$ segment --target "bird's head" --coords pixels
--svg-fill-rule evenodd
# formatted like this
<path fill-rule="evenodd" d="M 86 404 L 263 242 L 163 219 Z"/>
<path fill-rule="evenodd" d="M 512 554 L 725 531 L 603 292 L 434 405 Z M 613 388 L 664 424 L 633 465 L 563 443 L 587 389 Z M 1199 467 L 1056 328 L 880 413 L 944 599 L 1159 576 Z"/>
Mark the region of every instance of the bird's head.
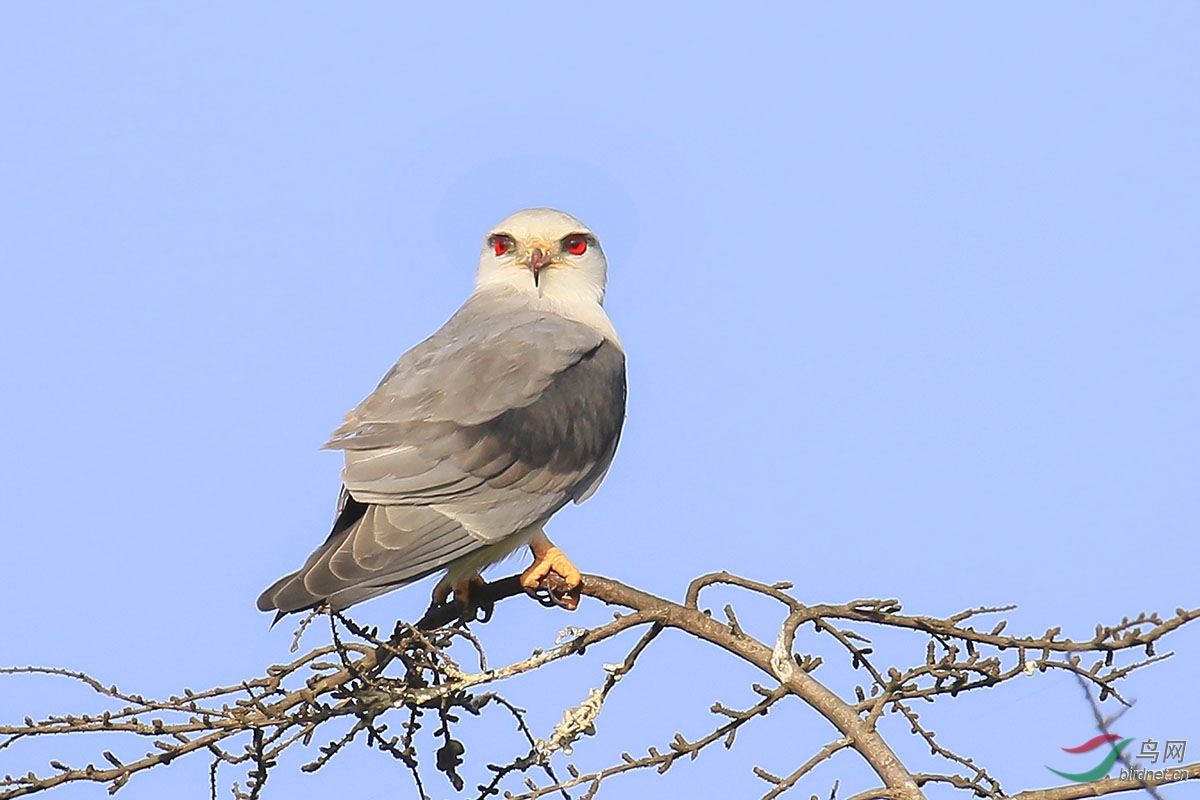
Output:
<path fill-rule="evenodd" d="M 495 226 L 484 239 L 476 280 L 476 287 L 506 287 L 569 304 L 588 301 L 602 305 L 605 291 L 607 263 L 598 239 L 583 223 L 569 214 L 551 208 L 534 208 L 520 211 L 508 217 Z"/>

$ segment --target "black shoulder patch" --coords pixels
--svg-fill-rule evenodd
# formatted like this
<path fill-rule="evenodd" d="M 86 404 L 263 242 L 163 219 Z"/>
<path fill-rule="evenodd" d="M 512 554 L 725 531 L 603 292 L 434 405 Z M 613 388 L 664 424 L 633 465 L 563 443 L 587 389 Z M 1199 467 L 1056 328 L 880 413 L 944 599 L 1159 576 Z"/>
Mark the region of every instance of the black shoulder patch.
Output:
<path fill-rule="evenodd" d="M 626 392 L 625 359 L 619 347 L 605 340 L 555 377 L 537 400 L 525 407 L 510 409 L 492 420 L 462 431 L 468 447 L 486 442 L 488 449 L 502 451 L 530 469 L 548 469 L 556 473 L 589 472 L 596 463 L 610 452 L 613 442 L 619 435 L 624 420 Z"/>

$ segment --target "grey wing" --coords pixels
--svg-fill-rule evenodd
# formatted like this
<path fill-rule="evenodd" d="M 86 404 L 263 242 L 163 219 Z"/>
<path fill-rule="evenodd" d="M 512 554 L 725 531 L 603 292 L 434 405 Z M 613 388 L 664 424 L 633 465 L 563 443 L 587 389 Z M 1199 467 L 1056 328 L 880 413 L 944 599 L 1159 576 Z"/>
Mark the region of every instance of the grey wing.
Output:
<path fill-rule="evenodd" d="M 611 459 L 624 417 L 625 385 L 624 355 L 619 346 L 584 324 L 488 298 L 467 303 L 443 329 L 402 358 L 371 396 L 350 413 L 326 446 L 346 450 L 345 485 L 354 498 L 365 503 L 430 506 L 453 518 L 480 541 L 491 542 L 543 520 L 569 500 L 582 497 Z"/>
<path fill-rule="evenodd" d="M 278 609 L 281 614 L 314 607 L 327 601 L 333 610 L 340 610 L 417 580 L 477 549 L 478 543 L 455 522 L 431 509 L 373 505 L 358 502 L 344 492 L 345 500 L 328 540 L 310 556 L 302 568 L 278 580 L 259 597 L 258 608 L 264 611 Z"/>
<path fill-rule="evenodd" d="M 279 581 L 260 598 L 260 607 L 293 610 L 326 600 L 341 608 L 419 579 L 474 551 L 546 519 L 568 501 L 586 499 L 601 480 L 613 456 L 624 417 L 625 387 L 624 355 L 619 346 L 589 328 L 554 315 L 513 308 L 479 309 L 469 302 L 438 333 L 405 355 L 370 397 L 351 413 L 326 446 L 346 450 L 345 491 L 341 512 L 331 536 L 300 571 Z"/>

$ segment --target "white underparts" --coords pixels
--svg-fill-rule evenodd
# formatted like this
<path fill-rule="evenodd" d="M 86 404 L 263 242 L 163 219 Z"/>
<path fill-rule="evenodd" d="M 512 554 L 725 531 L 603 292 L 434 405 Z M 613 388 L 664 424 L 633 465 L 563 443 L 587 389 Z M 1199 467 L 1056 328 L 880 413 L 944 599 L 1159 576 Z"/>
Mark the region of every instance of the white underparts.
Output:
<path fill-rule="evenodd" d="M 486 568 L 507 558 L 537 535 L 542 533 L 541 525 L 534 525 L 521 532 L 504 538 L 466 555 L 451 564 L 446 574 L 438 583 L 438 588 L 452 588 L 459 586 L 480 574 Z"/>

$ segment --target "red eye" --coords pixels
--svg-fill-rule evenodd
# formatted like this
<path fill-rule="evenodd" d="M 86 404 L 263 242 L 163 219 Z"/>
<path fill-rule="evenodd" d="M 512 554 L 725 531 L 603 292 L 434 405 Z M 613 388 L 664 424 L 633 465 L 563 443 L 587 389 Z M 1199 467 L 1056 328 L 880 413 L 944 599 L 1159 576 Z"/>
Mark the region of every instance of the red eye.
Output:
<path fill-rule="evenodd" d="M 570 254 L 578 256 L 586 252 L 588 245 L 586 238 L 580 235 L 573 235 L 568 237 L 563 241 L 566 249 Z"/>
<path fill-rule="evenodd" d="M 512 240 L 506 236 L 495 236 L 492 241 L 492 246 L 497 257 L 507 253 L 512 248 Z"/>

